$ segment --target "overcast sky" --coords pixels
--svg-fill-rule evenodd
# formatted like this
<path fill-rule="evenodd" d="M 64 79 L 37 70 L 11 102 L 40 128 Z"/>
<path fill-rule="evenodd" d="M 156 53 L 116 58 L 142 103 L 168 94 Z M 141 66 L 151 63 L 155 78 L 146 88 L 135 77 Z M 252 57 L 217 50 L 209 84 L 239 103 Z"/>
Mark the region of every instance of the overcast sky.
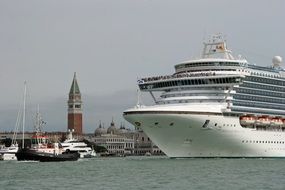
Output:
<path fill-rule="evenodd" d="M 101 119 L 107 128 L 113 116 L 118 127 L 123 122 L 122 113 L 126 108 L 133 107 L 136 103 L 136 82 L 138 77 L 167 74 L 173 74 L 175 64 L 199 56 L 201 52 L 203 39 L 210 34 L 222 33 L 227 36 L 228 46 L 236 55 L 241 54 L 250 62 L 262 65 L 269 65 L 273 56 L 279 55 L 285 58 L 285 10 L 285 1 L 281 0 L 264 1 L 260 0 L 251 1 L 207 0 L 192 1 L 188 0 L 54 0 L 18 0 L 0 0 L 0 86 L 1 92 L 0 105 L 0 131 L 7 130 L 13 130 L 18 108 L 22 102 L 23 86 L 24 81 L 28 81 L 28 106 L 27 117 L 29 130 L 33 130 L 31 125 L 32 115 L 36 108 L 35 104 L 40 104 L 42 115 L 47 122 L 46 131 L 67 131 L 67 99 L 74 72 L 76 72 L 84 104 L 84 132 L 94 132 Z M 126 126 L 131 126 L 126 122 Z"/>

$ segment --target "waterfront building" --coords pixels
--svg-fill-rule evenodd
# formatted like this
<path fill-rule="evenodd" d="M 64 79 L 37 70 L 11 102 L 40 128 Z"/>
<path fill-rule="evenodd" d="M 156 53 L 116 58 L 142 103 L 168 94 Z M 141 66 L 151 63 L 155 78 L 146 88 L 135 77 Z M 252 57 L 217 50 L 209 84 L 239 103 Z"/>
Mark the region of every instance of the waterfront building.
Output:
<path fill-rule="evenodd" d="M 104 146 L 107 150 L 109 154 L 116 155 L 145 155 L 149 154 L 154 155 L 162 155 L 164 154 L 146 135 L 143 131 L 138 128 L 134 130 L 127 129 L 121 124 L 120 128 L 116 127 L 113 119 L 111 123 L 107 129 L 102 126 L 101 121 L 99 127 L 95 131 L 95 136 L 91 139 L 96 145 L 100 146 Z"/>
<path fill-rule="evenodd" d="M 96 145 L 105 147 L 110 155 L 132 155 L 134 152 L 134 140 L 133 135 L 132 135 L 130 130 L 126 130 L 125 128 L 117 128 L 115 125 L 113 119 L 110 125 L 107 130 L 103 127 L 102 128 L 101 122 L 99 126 L 95 131 L 95 136 L 93 140 L 94 141 Z"/>
<path fill-rule="evenodd" d="M 164 153 L 159 149 L 157 145 L 154 144 L 148 136 L 144 133 L 142 129 L 138 128 L 136 128 L 134 135 L 135 142 L 134 153 L 136 155 L 149 155 L 147 154 L 156 155 L 164 155 Z"/>
<path fill-rule="evenodd" d="M 79 88 L 79 86 L 77 82 L 76 73 L 74 73 L 74 77 L 72 83 L 69 94 L 68 105 L 68 123 L 67 130 L 74 130 L 74 133 L 78 135 L 81 135 L 83 131 L 82 118 L 82 105 L 81 94 Z"/>

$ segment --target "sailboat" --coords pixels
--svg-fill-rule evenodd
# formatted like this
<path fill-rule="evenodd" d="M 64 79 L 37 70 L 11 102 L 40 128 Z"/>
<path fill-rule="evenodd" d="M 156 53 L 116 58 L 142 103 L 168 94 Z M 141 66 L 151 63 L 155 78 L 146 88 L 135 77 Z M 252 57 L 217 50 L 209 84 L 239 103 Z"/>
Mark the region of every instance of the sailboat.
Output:
<path fill-rule="evenodd" d="M 19 148 L 18 145 L 17 141 L 16 141 L 18 129 L 19 127 L 19 122 L 21 115 L 21 114 L 20 110 L 19 110 L 16 123 L 15 126 L 13 135 L 11 145 L 7 147 L 3 146 L 0 150 L 0 160 L 17 160 L 16 155 L 15 155 Z"/>
<path fill-rule="evenodd" d="M 20 120 L 21 118 L 23 119 L 22 123 L 24 129 L 25 121 L 25 109 L 26 91 L 26 82 L 24 82 L 24 94 L 23 99 L 24 101 L 23 106 L 23 110 L 21 113 L 21 106 L 18 112 L 18 114 L 16 122 L 12 139 L 12 142 L 10 146 L 8 147 L 2 147 L 0 150 L 0 160 L 17 160 L 16 153 L 17 153 L 19 149 L 18 144 L 16 140 L 17 139 L 17 135 L 20 124 Z"/>

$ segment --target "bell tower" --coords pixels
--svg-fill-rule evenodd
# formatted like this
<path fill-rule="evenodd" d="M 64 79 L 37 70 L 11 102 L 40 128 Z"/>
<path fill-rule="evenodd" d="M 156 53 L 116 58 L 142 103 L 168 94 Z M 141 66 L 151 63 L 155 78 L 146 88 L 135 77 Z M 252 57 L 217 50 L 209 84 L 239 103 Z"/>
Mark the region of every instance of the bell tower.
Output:
<path fill-rule="evenodd" d="M 74 130 L 74 133 L 78 135 L 81 135 L 82 133 L 82 106 L 81 95 L 77 81 L 76 76 L 76 72 L 75 72 L 71 87 L 70 89 L 68 102 L 68 130 Z"/>

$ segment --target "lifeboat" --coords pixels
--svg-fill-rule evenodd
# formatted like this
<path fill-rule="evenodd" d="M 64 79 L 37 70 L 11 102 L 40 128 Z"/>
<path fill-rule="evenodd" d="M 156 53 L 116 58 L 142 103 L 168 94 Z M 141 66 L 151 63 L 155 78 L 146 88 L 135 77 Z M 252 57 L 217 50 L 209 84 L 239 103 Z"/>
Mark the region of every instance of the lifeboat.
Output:
<path fill-rule="evenodd" d="M 241 116 L 240 119 L 240 124 L 243 126 L 250 126 L 254 125 L 254 124 L 256 121 L 256 117 L 253 115 L 243 115 L 245 116 Z"/>
<path fill-rule="evenodd" d="M 282 118 L 278 117 L 275 117 L 271 119 L 270 125 L 273 126 L 282 126 L 283 124 Z"/>
<path fill-rule="evenodd" d="M 257 126 L 270 126 L 271 122 L 271 118 L 269 116 L 263 115 L 261 117 L 260 115 L 257 119 L 257 123 L 256 121 Z"/>

